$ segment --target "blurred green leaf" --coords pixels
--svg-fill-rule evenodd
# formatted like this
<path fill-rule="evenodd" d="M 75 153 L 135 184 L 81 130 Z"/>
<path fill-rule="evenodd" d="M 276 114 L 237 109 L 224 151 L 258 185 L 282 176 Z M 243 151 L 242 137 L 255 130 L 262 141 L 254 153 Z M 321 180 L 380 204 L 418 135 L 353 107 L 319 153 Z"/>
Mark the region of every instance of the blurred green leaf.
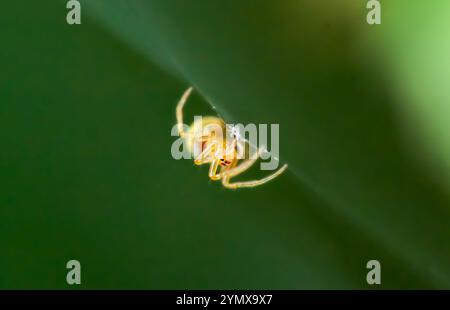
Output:
<path fill-rule="evenodd" d="M 370 33 L 374 49 L 382 55 L 396 94 L 400 99 L 399 106 L 406 130 L 414 133 L 414 139 L 419 140 L 424 149 L 417 156 L 431 168 L 432 176 L 438 181 L 446 183 L 447 192 L 450 187 L 450 129 L 449 125 L 450 113 L 450 89 L 447 84 L 450 79 L 450 34 L 444 30 L 450 28 L 450 2 L 441 0 L 411 5 L 405 0 L 386 3 L 385 10 L 388 12 L 382 30 Z M 418 153 L 415 148 L 410 151 Z"/>
<path fill-rule="evenodd" d="M 3 76 L 0 97 L 1 150 L 1 219 L 0 234 L 5 253 L 0 258 L 1 287 L 65 288 L 65 261 L 79 258 L 83 267 L 83 288 L 367 288 L 365 263 L 372 258 L 380 260 L 383 270 L 382 288 L 448 288 L 450 284 L 450 250 L 446 244 L 449 234 L 449 198 L 404 147 L 404 139 L 399 129 L 394 100 L 383 74 L 372 56 L 372 45 L 361 40 L 366 30 L 364 4 L 352 1 L 329 1 L 326 6 L 316 1 L 197 1 L 188 5 L 185 1 L 99 0 L 82 2 L 89 15 L 83 17 L 82 26 L 67 26 L 64 19 L 64 3 L 33 2 L 25 12 L 19 4 L 7 4 L 12 16 L 0 22 L 7 43 L 1 51 Z M 187 85 L 194 85 L 199 91 L 191 104 L 193 111 L 209 111 L 202 97 L 213 103 L 229 122 L 279 123 L 281 131 L 281 159 L 290 165 L 291 172 L 263 187 L 250 190 L 228 191 L 207 180 L 206 169 L 198 169 L 189 161 L 175 161 L 169 156 L 175 103 Z"/>

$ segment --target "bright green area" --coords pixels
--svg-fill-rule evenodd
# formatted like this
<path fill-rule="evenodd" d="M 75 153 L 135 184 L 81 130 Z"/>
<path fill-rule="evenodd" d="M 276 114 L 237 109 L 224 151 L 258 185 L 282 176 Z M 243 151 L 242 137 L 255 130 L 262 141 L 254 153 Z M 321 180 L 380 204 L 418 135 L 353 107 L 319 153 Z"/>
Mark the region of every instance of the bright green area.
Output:
<path fill-rule="evenodd" d="M 448 134 L 449 98 L 447 83 L 449 58 L 448 14 L 442 7 L 445 1 L 429 1 L 417 4 L 400 0 L 383 8 L 382 26 L 367 26 L 364 1 L 287 1 L 198 0 L 194 1 L 82 0 L 82 26 L 67 26 L 65 1 L 10 1 L 2 5 L 0 62 L 0 288 L 71 288 L 65 281 L 67 260 L 78 259 L 82 266 L 82 288 L 163 289 L 265 288 L 270 289 L 339 288 L 375 288 L 366 284 L 366 261 L 377 258 L 382 264 L 382 288 L 450 288 L 450 203 L 448 193 L 448 141 L 441 137 Z M 207 179 L 207 167 L 195 167 L 191 161 L 175 161 L 170 155 L 175 104 L 188 84 L 200 90 L 189 104 L 190 115 L 214 113 L 203 99 L 207 98 L 229 122 L 280 123 L 282 160 L 290 164 L 289 173 L 260 188 L 230 191 Z M 248 180 L 261 175 L 256 169 L 241 176 Z M 422 109 L 417 114 L 404 111 L 410 105 Z M 420 118 L 422 127 L 411 126 L 413 117 Z M 424 52 L 406 52 L 418 44 Z M 419 84 L 423 87 L 419 97 L 413 96 Z"/>

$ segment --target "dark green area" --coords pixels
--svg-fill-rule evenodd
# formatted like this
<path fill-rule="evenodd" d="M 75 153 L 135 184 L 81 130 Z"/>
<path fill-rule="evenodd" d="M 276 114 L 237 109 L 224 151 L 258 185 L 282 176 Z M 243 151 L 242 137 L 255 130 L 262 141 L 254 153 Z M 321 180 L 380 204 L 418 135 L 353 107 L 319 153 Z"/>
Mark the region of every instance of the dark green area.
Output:
<path fill-rule="evenodd" d="M 0 288 L 67 288 L 65 263 L 74 258 L 82 264 L 82 288 L 163 289 L 265 288 L 270 289 L 337 288 L 373 288 L 366 284 L 366 261 L 377 258 L 382 264 L 382 288 L 450 288 L 449 201 L 442 188 L 416 160 L 405 151 L 393 107 L 395 99 L 383 73 L 365 45 L 354 43 L 361 34 L 356 25 L 367 27 L 363 5 L 354 16 L 347 12 L 351 1 L 325 6 L 313 1 L 193 1 L 188 6 L 186 1 L 83 0 L 82 26 L 67 26 L 65 2 L 48 1 L 7 2 L 0 24 L 3 45 L 0 50 Z M 210 99 L 230 122 L 279 123 L 281 132 L 281 159 L 291 165 L 288 173 L 261 188 L 230 191 L 208 180 L 206 167 L 195 167 L 191 161 L 174 161 L 170 153 L 175 104 L 187 85 L 195 85 L 199 91 L 189 104 L 190 115 L 213 113 L 201 97 Z M 241 177 L 251 179 L 260 173 L 253 171 Z"/>

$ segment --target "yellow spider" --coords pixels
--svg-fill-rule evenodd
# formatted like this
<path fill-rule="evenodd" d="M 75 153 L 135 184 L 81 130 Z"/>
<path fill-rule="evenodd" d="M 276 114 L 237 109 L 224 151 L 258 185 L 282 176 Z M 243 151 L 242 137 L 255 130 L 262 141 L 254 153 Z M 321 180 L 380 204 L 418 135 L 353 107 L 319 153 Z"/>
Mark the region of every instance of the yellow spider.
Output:
<path fill-rule="evenodd" d="M 245 142 L 237 138 L 236 135 L 226 130 L 227 126 L 223 119 L 213 116 L 203 117 L 194 121 L 186 133 L 183 128 L 183 108 L 192 90 L 190 86 L 184 93 L 177 105 L 176 110 L 177 126 L 180 137 L 184 138 L 187 143 L 188 150 L 194 157 L 195 165 L 210 164 L 209 174 L 210 180 L 222 180 L 223 187 L 234 189 L 244 187 L 255 187 L 263 184 L 275 178 L 284 172 L 287 168 L 286 164 L 272 174 L 264 178 L 257 180 L 230 183 L 230 179 L 242 173 L 251 167 L 257 160 L 264 151 L 262 147 L 257 150 L 256 156 L 245 159 L 238 165 L 238 151 L 242 151 L 245 146 Z M 217 171 L 220 165 L 220 172 Z"/>

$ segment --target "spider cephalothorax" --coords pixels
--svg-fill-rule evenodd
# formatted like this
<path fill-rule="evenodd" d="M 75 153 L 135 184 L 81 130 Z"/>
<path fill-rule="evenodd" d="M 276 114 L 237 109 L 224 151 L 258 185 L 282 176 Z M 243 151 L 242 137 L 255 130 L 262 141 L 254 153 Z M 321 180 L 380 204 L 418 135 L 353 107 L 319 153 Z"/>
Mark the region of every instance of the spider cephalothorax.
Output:
<path fill-rule="evenodd" d="M 272 174 L 262 179 L 250 181 L 230 183 L 230 179 L 242 173 L 248 169 L 253 165 L 264 150 L 263 148 L 259 148 L 255 156 L 246 159 L 242 156 L 245 149 L 245 142 L 239 138 L 235 131 L 231 130 L 227 130 L 227 126 L 223 119 L 215 116 L 209 116 L 196 119 L 190 126 L 188 131 L 184 131 L 183 126 L 183 108 L 189 96 L 192 91 L 192 87 L 185 91 L 176 108 L 176 113 L 179 133 L 187 142 L 187 146 L 194 158 L 194 163 L 198 165 L 210 163 L 209 176 L 212 180 L 217 180 L 221 179 L 223 186 L 228 188 L 253 187 L 264 184 L 278 176 L 288 167 L 285 165 Z M 239 160 L 243 161 L 237 166 Z"/>

